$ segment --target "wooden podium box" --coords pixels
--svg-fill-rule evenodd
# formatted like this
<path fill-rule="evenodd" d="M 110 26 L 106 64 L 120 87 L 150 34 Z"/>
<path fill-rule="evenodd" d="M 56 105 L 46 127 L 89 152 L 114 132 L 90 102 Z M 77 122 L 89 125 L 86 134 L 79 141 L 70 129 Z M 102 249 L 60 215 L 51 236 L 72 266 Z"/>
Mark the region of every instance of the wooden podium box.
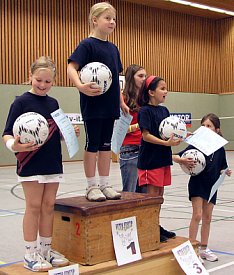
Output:
<path fill-rule="evenodd" d="M 163 201 L 163 197 L 153 197 L 147 194 L 132 193 L 126 192 L 122 192 L 122 196 L 120 200 L 109 200 L 102 202 L 89 202 L 84 196 L 67 198 L 61 199 L 57 199 L 55 205 L 55 213 L 52 245 L 54 249 L 62 253 L 71 261 L 85 265 L 92 265 L 112 260 L 115 260 L 115 256 L 111 228 L 111 221 L 136 216 L 138 237 L 141 253 L 158 249 L 160 241 L 159 230 L 159 215 L 160 207 Z"/>

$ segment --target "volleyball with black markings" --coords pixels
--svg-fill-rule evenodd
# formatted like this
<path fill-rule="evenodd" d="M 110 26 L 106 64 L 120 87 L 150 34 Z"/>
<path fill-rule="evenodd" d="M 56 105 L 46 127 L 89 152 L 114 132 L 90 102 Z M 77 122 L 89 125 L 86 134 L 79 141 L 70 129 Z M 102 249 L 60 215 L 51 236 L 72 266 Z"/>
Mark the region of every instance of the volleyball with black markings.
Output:
<path fill-rule="evenodd" d="M 195 162 L 194 167 L 190 168 L 188 168 L 184 165 L 180 165 L 182 170 L 187 174 L 193 176 L 195 176 L 199 174 L 205 169 L 206 165 L 206 160 L 203 154 L 199 150 L 195 149 L 191 149 L 186 151 L 182 154 L 181 158 L 185 158 L 193 160 Z"/>
<path fill-rule="evenodd" d="M 19 116 L 14 123 L 13 128 L 13 133 L 14 137 L 19 136 L 20 136 L 20 143 L 24 143 L 35 142 L 33 143 L 39 146 L 40 146 L 44 144 L 49 134 L 49 126 L 47 120 L 41 115 L 35 112 L 28 112 Z"/>
<path fill-rule="evenodd" d="M 162 121 L 159 126 L 159 133 L 161 137 L 164 140 L 168 140 L 173 134 L 173 139 L 176 140 L 180 139 L 184 140 L 186 138 L 187 134 L 187 130 L 185 122 L 178 117 L 176 116 L 170 116 L 162 120 Z"/>
<path fill-rule="evenodd" d="M 82 68 L 80 72 L 80 78 L 82 83 L 96 82 L 96 84 L 92 87 L 97 88 L 95 87 L 99 88 L 100 87 L 102 91 L 102 94 L 106 93 L 110 87 L 112 82 L 112 74 L 110 70 L 105 64 L 98 62 L 93 62 L 89 63 Z"/>

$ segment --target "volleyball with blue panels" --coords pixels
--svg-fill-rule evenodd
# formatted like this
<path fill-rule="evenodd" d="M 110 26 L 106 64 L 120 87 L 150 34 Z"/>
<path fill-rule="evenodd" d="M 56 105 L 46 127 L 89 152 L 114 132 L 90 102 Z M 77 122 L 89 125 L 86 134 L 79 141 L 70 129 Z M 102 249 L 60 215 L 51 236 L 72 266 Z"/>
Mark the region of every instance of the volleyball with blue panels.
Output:
<path fill-rule="evenodd" d="M 26 143 L 33 142 L 39 146 L 43 145 L 47 138 L 49 134 L 49 126 L 47 120 L 41 115 L 35 112 L 28 112 L 19 116 L 14 123 L 13 128 L 13 133 L 14 137 L 19 136 L 20 136 L 20 142 L 22 143 Z"/>
<path fill-rule="evenodd" d="M 187 130 L 185 122 L 178 117 L 176 116 L 170 116 L 162 120 L 162 121 L 159 126 L 159 133 L 161 137 L 164 140 L 168 140 L 173 134 L 173 139 L 176 140 L 180 139 L 184 140 L 186 138 L 187 134 Z"/>
<path fill-rule="evenodd" d="M 206 165 L 206 161 L 204 155 L 199 150 L 195 149 L 192 149 L 185 151 L 181 157 L 182 158 L 192 159 L 195 162 L 194 167 L 190 168 L 188 168 L 184 165 L 180 165 L 182 170 L 187 174 L 193 176 L 195 176 L 199 174 L 205 169 Z"/>
<path fill-rule="evenodd" d="M 111 85 L 112 81 L 112 74 L 110 70 L 105 64 L 98 62 L 92 62 L 90 63 L 89 63 L 82 68 L 80 72 L 80 78 L 82 83 L 85 83 L 96 82 L 96 83 L 93 87 L 101 88 L 103 94 L 107 92 Z"/>

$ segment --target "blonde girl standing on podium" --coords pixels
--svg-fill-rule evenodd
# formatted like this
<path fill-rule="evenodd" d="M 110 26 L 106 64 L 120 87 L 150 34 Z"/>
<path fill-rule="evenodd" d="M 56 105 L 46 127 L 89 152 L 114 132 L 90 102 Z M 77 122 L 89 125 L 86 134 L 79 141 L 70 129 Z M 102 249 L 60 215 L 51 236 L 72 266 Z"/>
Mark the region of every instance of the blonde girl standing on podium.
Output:
<path fill-rule="evenodd" d="M 25 245 L 24 267 L 33 271 L 47 271 L 53 267 L 59 267 L 68 265 L 69 261 L 61 254 L 51 249 L 54 211 L 54 206 L 59 183 L 63 181 L 63 172 L 61 148 L 61 136 L 58 128 L 51 116 L 52 112 L 56 111 L 59 107 L 57 100 L 47 95 L 54 83 L 56 72 L 55 64 L 50 58 L 42 56 L 33 63 L 31 67 L 30 77 L 31 89 L 15 99 L 10 108 L 3 135 L 3 139 L 8 149 L 16 154 L 17 162 L 17 168 L 18 182 L 21 182 L 25 196 L 26 208 L 23 220 L 23 230 Z M 23 144 L 19 141 L 20 137 L 13 138 L 13 125 L 16 119 L 25 112 L 35 112 L 41 114 L 47 121 L 49 125 L 49 135 L 45 143 L 39 147 L 32 142 Z"/>
<path fill-rule="evenodd" d="M 89 20 L 91 31 L 89 37 L 81 41 L 75 50 L 68 59 L 68 66 L 67 71 L 69 77 L 80 93 L 80 104 L 86 135 L 86 142 L 84 156 L 84 169 L 87 182 L 86 198 L 90 201 L 103 201 L 107 199 L 119 199 L 122 195 L 113 189 L 109 181 L 109 177 L 111 156 L 111 140 L 113 131 L 114 121 L 120 117 L 120 106 L 124 113 L 128 112 L 128 108 L 125 104 L 120 93 L 119 74 L 122 70 L 122 66 L 118 49 L 114 44 L 108 41 L 108 37 L 114 30 L 116 26 L 116 11 L 114 7 L 107 2 L 101 2 L 92 6 L 90 11 Z M 81 83 L 78 72 L 87 64 L 94 61 L 104 63 L 111 70 L 112 76 L 112 83 L 109 89 L 106 93 L 102 94 L 100 88 L 92 88 L 93 82 L 84 84 Z M 99 185 L 96 181 L 95 172 L 96 174 L 96 165 L 99 175 Z"/>

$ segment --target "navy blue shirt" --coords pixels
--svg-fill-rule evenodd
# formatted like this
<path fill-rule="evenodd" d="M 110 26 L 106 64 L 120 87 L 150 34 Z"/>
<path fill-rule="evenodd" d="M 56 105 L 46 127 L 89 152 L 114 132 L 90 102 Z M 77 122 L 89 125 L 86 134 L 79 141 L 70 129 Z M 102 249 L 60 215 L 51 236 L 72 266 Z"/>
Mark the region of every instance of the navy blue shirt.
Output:
<path fill-rule="evenodd" d="M 10 108 L 3 135 L 13 135 L 12 131 L 15 120 L 22 114 L 28 112 L 35 112 L 40 114 L 48 121 L 50 128 L 50 138 L 37 151 L 34 151 L 34 153 L 30 152 L 17 153 L 17 174 L 21 176 L 46 175 L 63 173 L 62 163 L 61 144 L 60 138 L 61 140 L 60 132 L 50 114 L 59 108 L 58 101 L 48 95 L 44 96 L 40 96 L 33 94 L 29 92 L 26 92 L 20 96 L 16 97 Z M 21 160 L 19 163 L 19 158 Z"/>
<path fill-rule="evenodd" d="M 144 170 L 150 170 L 168 166 L 172 165 L 172 152 L 170 146 L 165 146 L 151 143 L 147 142 L 142 139 L 141 141 L 141 145 L 138 160 L 138 168 Z M 138 115 L 138 121 L 141 131 L 146 130 L 156 137 L 161 139 L 159 132 L 159 126 L 162 120 L 171 115 L 168 110 L 165 106 L 157 105 L 159 106 L 147 105 L 140 108 Z"/>
<path fill-rule="evenodd" d="M 199 174 L 195 176 L 191 176 L 189 180 L 188 190 L 189 192 L 189 199 L 191 200 L 192 197 L 200 197 L 208 201 L 209 199 L 210 193 L 213 186 L 218 179 L 220 175 L 221 170 L 226 169 L 227 167 L 226 155 L 225 151 L 223 147 L 221 147 L 221 148 L 209 156 L 204 155 L 206 161 L 206 165 L 204 170 Z M 180 152 L 179 153 L 180 157 L 185 151 L 196 148 L 190 145 L 187 148 Z M 217 192 L 216 192 L 210 201 L 214 204 L 216 204 Z"/>
<path fill-rule="evenodd" d="M 114 44 L 108 41 L 103 41 L 97 38 L 89 37 L 80 42 L 80 43 L 75 50 L 68 59 L 68 64 L 72 61 L 77 63 L 79 66 L 79 71 L 87 64 L 91 62 L 100 62 L 108 66 L 111 71 L 112 75 L 112 84 L 107 92 L 99 96 L 91 97 L 93 96 L 88 96 L 80 92 L 80 105 L 82 116 L 85 121 L 90 119 L 103 118 L 119 118 L 120 114 L 120 96 L 119 73 L 123 70 L 118 49 Z"/>

